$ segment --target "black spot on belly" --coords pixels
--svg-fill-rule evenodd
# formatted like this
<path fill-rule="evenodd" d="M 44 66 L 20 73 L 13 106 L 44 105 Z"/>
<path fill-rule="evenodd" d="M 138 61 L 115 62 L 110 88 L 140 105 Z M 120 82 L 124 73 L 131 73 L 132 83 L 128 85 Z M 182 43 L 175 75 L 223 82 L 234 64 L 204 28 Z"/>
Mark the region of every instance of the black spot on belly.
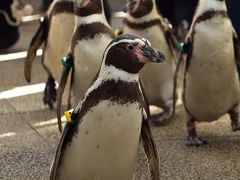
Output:
<path fill-rule="evenodd" d="M 88 131 L 85 131 L 86 136 L 88 133 Z"/>
<path fill-rule="evenodd" d="M 101 148 L 99 147 L 101 146 L 97 145 L 97 149 Z"/>

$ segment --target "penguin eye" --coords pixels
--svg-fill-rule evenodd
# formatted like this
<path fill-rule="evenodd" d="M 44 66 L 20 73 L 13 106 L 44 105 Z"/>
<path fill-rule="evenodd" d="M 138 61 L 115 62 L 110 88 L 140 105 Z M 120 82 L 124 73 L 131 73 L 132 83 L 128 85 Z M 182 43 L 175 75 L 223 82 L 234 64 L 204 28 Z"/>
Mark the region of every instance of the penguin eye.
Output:
<path fill-rule="evenodd" d="M 128 45 L 127 48 L 130 52 L 131 51 L 134 49 L 133 45 Z"/>

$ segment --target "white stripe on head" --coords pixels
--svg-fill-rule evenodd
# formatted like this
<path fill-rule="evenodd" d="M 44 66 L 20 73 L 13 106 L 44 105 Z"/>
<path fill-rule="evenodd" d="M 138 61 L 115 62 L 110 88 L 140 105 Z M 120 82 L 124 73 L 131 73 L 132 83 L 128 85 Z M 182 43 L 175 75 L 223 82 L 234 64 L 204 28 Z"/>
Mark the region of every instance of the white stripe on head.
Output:
<path fill-rule="evenodd" d="M 108 52 L 112 47 L 118 44 L 126 42 L 129 43 L 140 43 L 144 45 L 147 44 L 141 39 L 137 38 L 133 40 L 129 39 L 122 39 L 116 42 L 114 42 L 109 46 L 106 49 L 103 56 L 103 60 L 100 71 L 98 77 L 94 83 L 87 91 L 84 96 L 82 100 L 76 107 L 74 111 L 74 113 L 76 113 L 80 110 L 81 110 L 83 102 L 84 102 L 90 93 L 91 92 L 96 89 L 105 81 L 109 80 L 113 80 L 117 81 L 119 80 L 127 82 L 138 82 L 139 80 L 139 75 L 137 74 L 132 74 L 125 71 L 117 68 L 111 65 L 106 66 L 105 63 L 105 59 Z"/>
<path fill-rule="evenodd" d="M 149 41 L 144 38 L 143 38 L 137 38 L 133 40 L 131 39 L 122 39 L 118 41 L 113 43 L 109 46 L 108 46 L 104 52 L 103 59 L 101 67 L 102 70 L 102 68 L 105 64 L 106 55 L 107 55 L 109 50 L 114 46 L 121 43 L 139 43 L 144 45 L 147 43 L 145 42 L 148 41 L 150 43 Z M 144 39 L 147 41 L 144 41 L 142 40 Z"/>

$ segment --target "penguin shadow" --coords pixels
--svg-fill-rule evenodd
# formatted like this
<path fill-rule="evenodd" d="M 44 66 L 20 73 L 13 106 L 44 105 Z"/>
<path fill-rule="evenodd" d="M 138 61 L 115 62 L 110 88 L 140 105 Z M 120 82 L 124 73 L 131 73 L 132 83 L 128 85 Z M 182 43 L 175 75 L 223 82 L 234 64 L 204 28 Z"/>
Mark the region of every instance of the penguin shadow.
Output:
<path fill-rule="evenodd" d="M 240 147 L 240 132 L 236 134 L 233 132 L 235 134 L 229 135 L 218 135 L 220 136 L 214 135 L 209 132 L 209 133 L 202 135 L 201 138 L 208 141 L 208 144 L 205 145 L 199 148 L 205 149 L 203 150 L 206 151 L 210 151 L 214 150 L 215 152 L 224 153 L 232 153 L 236 152 L 237 149 L 239 153 Z"/>

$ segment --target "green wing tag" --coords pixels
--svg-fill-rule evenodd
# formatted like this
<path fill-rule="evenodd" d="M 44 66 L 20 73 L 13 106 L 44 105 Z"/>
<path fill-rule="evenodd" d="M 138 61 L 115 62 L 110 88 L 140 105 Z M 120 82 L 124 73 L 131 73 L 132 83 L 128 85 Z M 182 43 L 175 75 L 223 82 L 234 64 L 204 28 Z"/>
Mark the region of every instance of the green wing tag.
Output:
<path fill-rule="evenodd" d="M 178 50 L 183 54 L 191 52 L 192 48 L 190 44 L 181 42 L 181 43 L 178 44 Z"/>
<path fill-rule="evenodd" d="M 73 67 L 73 63 L 71 59 L 66 59 L 68 58 L 64 57 L 62 58 L 61 59 L 61 63 L 64 67 L 68 67 L 69 68 Z"/>

